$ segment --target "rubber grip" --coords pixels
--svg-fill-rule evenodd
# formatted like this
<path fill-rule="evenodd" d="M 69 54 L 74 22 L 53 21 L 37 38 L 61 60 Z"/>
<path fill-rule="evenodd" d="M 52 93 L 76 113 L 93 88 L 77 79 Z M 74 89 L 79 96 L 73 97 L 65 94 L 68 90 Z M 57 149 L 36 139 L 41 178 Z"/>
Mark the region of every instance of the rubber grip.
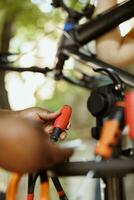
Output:
<path fill-rule="evenodd" d="M 129 91 L 131 92 L 127 92 L 125 96 L 125 114 L 126 124 L 128 125 L 129 129 L 129 135 L 130 139 L 134 140 L 134 91 Z"/>
<path fill-rule="evenodd" d="M 20 180 L 22 175 L 21 174 L 13 173 L 13 174 L 7 188 L 6 195 L 6 200 L 16 200 L 17 196 L 17 191 L 19 183 Z"/>
<path fill-rule="evenodd" d="M 54 128 L 59 128 L 63 131 L 68 127 L 66 126 L 70 123 L 69 122 L 72 112 L 72 108 L 70 106 L 66 105 L 64 105 L 61 110 L 61 113 L 59 117 L 57 117 L 54 123 Z"/>
<path fill-rule="evenodd" d="M 40 199 L 38 200 L 49 200 L 49 183 L 48 182 L 44 182 L 40 184 Z"/>
<path fill-rule="evenodd" d="M 107 120 L 104 124 L 104 126 L 102 128 L 100 140 L 98 142 L 95 149 L 95 154 L 100 156 L 106 159 L 110 158 L 112 154 L 113 150 L 113 146 L 115 146 L 117 144 L 119 135 L 120 135 L 119 124 L 119 122 L 115 120 Z"/>

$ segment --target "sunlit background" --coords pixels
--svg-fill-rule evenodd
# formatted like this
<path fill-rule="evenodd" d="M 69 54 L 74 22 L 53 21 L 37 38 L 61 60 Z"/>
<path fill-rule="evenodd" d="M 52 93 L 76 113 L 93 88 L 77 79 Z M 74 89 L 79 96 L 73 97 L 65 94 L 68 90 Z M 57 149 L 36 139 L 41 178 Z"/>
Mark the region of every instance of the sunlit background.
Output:
<path fill-rule="evenodd" d="M 42 74 L 38 73 L 26 72 L 21 73 L 13 72 L 8 72 L 5 79 L 6 81 L 6 88 L 8 92 L 8 96 L 11 108 L 14 110 L 18 110 L 34 106 L 40 106 L 49 108 L 51 110 L 56 110 L 60 108 L 63 104 L 70 104 L 73 108 L 73 113 L 72 128 L 67 138 L 68 139 L 76 139 L 76 144 L 81 146 L 74 156 L 76 160 L 84 160 L 93 159 L 93 153 L 94 141 L 91 141 L 82 143 L 78 138 L 82 137 L 86 140 L 90 138 L 90 129 L 92 125 L 93 121 L 92 117 L 88 112 L 86 106 L 87 99 L 90 93 L 89 91 L 73 86 L 71 86 L 63 81 L 57 82 L 53 79 L 53 75 L 51 72 L 47 77 Z M 47 18 L 46 20 L 42 19 L 38 20 L 36 25 L 38 31 L 36 32 L 35 25 L 30 25 L 29 27 L 25 26 L 25 20 L 23 26 L 20 26 L 19 25 L 19 18 L 15 26 L 19 26 L 17 30 L 15 34 L 10 41 L 10 46 L 9 51 L 21 54 L 13 59 L 11 56 L 11 60 L 16 60 L 15 66 L 26 67 L 36 66 L 41 67 L 48 67 L 52 68 L 54 67 L 56 51 L 57 51 L 59 39 L 63 31 L 63 24 L 65 17 L 64 12 L 60 11 L 55 11 L 51 5 L 51 0 L 31 0 L 31 3 L 36 6 L 43 15 Z M 71 198 L 69 199 L 74 199 L 76 191 L 81 187 L 81 183 L 85 179 L 81 178 L 82 179 L 68 179 L 63 181 L 66 186 L 68 192 L 70 190 Z M 124 36 L 128 33 L 132 26 L 131 20 L 120 25 L 121 36 Z M 67 74 L 71 70 L 78 66 L 83 67 L 74 60 L 70 59 L 66 64 L 65 69 Z M 91 182 L 90 185 L 90 194 L 90 198 L 93 199 L 95 182 Z M 6 186 L 5 182 L 10 178 L 1 178 L 1 190 L 5 190 Z M 78 0 L 78 9 L 85 4 L 88 0 Z M 24 185 L 22 181 L 22 185 L 20 188 L 20 194 L 24 189 Z M 91 45 L 91 50 L 95 52 L 95 45 Z M 53 16 L 58 18 L 52 21 Z M 24 1 L 18 1 L 20 5 Z M 86 194 L 89 200 L 89 193 Z M 24 20 L 23 19 L 22 15 L 20 19 Z M 70 2 L 66 0 L 67 3 Z M 92 69 L 90 72 L 92 73 Z M 20 200 L 20 196 L 18 199 Z"/>
<path fill-rule="evenodd" d="M 15 52 L 19 49 L 21 56 L 18 60 L 17 65 L 23 67 L 37 66 L 42 67 L 54 67 L 54 64 L 56 52 L 58 46 L 58 42 L 60 35 L 62 31 L 63 24 L 52 24 L 51 22 L 47 24 L 47 32 L 43 34 L 43 33 L 38 34 L 37 38 L 35 40 L 25 41 L 22 35 L 24 30 L 13 37 L 10 43 L 10 50 Z M 25 108 L 30 106 L 34 106 L 36 103 L 36 99 L 37 97 L 42 100 L 48 99 L 52 99 L 55 89 L 55 81 L 51 78 L 45 77 L 41 74 L 37 74 L 29 72 L 25 72 L 20 74 L 13 72 L 6 74 L 6 86 L 8 93 L 10 104 L 12 109 L 16 110 Z M 39 7 L 40 11 L 45 14 L 49 13 L 53 11 L 53 7 L 51 5 L 51 0 L 31 0 L 31 2 Z M 120 25 L 120 30 L 122 36 L 126 35 L 132 27 L 131 21 L 128 21 Z M 58 37 L 54 39 L 49 37 L 56 29 L 58 33 Z M 71 60 L 66 67 L 66 69 L 74 67 L 74 64 Z M 86 0 L 81 2 L 85 5 Z M 44 28 L 46 28 L 46 24 L 44 24 Z"/>

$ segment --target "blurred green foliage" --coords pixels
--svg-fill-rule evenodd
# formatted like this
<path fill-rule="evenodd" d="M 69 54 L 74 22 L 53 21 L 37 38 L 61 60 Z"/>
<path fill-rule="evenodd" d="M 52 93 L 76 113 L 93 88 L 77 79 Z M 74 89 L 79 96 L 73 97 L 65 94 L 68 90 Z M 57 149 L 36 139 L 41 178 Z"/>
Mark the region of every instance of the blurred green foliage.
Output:
<path fill-rule="evenodd" d="M 46 13 L 41 10 L 40 6 L 37 2 L 43 3 L 48 2 L 49 5 L 52 1 L 40 0 L 0 0 L 0 42 L 2 42 L 1 37 L 5 21 L 10 21 L 12 27 L 11 34 L 9 39 L 9 43 L 14 38 L 19 38 L 21 42 L 32 41 L 39 37 L 41 33 L 45 34 L 50 31 L 55 30 L 49 37 L 55 38 L 59 38 L 59 33 L 55 27 L 63 24 L 65 19 L 66 15 L 61 9 L 57 9 L 51 8 L 50 12 L 46 12 Z M 50 110 L 55 110 L 60 109 L 61 105 L 67 104 L 71 105 L 73 109 L 73 116 L 71 122 L 71 128 L 68 135 L 67 139 L 82 138 L 89 138 L 90 133 L 91 117 L 88 112 L 86 106 L 86 102 L 89 95 L 89 91 L 78 87 L 72 86 L 62 81 L 55 83 L 55 89 L 54 94 L 52 98 L 48 100 L 42 100 L 37 98 L 36 105 L 47 108 Z M 80 10 L 89 0 L 66 0 L 66 3 L 71 7 Z M 24 199 L 24 195 L 23 192 L 25 183 L 24 182 L 19 195 L 19 199 Z M 14 51 L 11 44 L 10 51 Z M 19 49 L 17 45 L 16 51 Z M 56 199 L 55 195 L 53 199 Z M 63 182 L 66 184 L 66 181 Z M 52 196 L 52 191 L 51 194 Z"/>
<path fill-rule="evenodd" d="M 45 0 L 29 1 L 31 0 L 0 0 L 0 27 L 2 30 L 3 21 L 12 17 L 15 16 L 13 24 L 13 35 L 22 32 L 24 33 L 25 39 L 33 39 L 33 37 L 37 36 L 37 34 L 47 28 L 48 23 L 50 23 L 54 25 L 56 25 L 64 21 L 65 16 L 64 12 L 61 11 L 61 9 L 56 9 L 52 8 L 51 7 L 50 12 L 44 12 L 40 9 L 40 5 L 46 2 Z M 67 0 L 66 2 L 69 6 L 74 8 L 77 9 L 81 9 L 89 0 L 80 1 L 76 0 Z M 50 6 L 51 1 L 46 1 L 49 3 L 45 3 Z"/>
<path fill-rule="evenodd" d="M 56 30 L 48 37 L 59 38 L 58 31 L 54 28 L 59 25 L 62 25 L 65 19 L 66 15 L 61 9 L 55 9 L 51 7 L 50 11 L 45 13 L 40 6 L 45 3 L 50 6 L 51 1 L 39 0 L 0 0 L 0 30 L 2 30 L 2 26 L 4 21 L 11 18 L 12 20 L 12 37 L 11 39 L 16 37 L 21 38 L 21 41 L 32 41 L 42 33 L 46 33 L 52 30 Z M 89 133 L 90 118 L 86 106 L 86 101 L 89 95 L 88 91 L 68 84 L 64 82 L 60 81 L 61 82 L 55 83 L 55 90 L 53 98 L 48 100 L 42 101 L 39 99 L 37 99 L 37 106 L 46 107 L 51 110 L 57 110 L 62 106 L 60 105 L 69 104 L 72 106 L 74 111 L 72 123 L 72 133 L 73 137 L 79 137 L 85 135 L 80 133 L 83 129 L 88 135 Z M 89 0 L 66 0 L 65 3 L 69 6 L 77 10 L 81 10 Z M 13 15 L 15 17 L 12 19 Z M 77 134 L 78 131 L 78 136 Z"/>

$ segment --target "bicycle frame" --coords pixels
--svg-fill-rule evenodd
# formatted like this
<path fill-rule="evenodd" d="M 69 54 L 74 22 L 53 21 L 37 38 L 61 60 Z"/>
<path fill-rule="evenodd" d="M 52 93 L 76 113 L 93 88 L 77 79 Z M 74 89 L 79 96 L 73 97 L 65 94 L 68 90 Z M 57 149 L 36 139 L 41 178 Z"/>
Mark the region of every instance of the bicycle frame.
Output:
<path fill-rule="evenodd" d="M 134 0 L 129 0 L 115 7 L 91 20 L 82 25 L 78 25 L 78 21 L 72 23 L 72 19 L 72 18 L 67 17 L 67 23 L 71 23 L 74 24 L 70 30 L 64 30 L 70 37 L 70 39 L 64 35 L 62 36 L 59 47 L 57 55 L 58 61 L 56 65 L 56 79 L 58 80 L 63 78 L 62 69 L 63 71 L 64 62 L 69 58 L 70 54 L 76 56 L 80 60 L 87 62 L 85 63 L 89 62 L 94 70 L 98 69 L 109 69 L 117 73 L 120 79 L 126 84 L 134 88 L 134 76 L 124 71 L 113 66 L 103 62 L 96 58 L 92 55 L 89 56 L 78 50 L 85 44 L 111 30 L 122 22 L 134 16 Z M 124 176 L 130 173 L 134 173 L 134 162 L 133 158 L 125 157 L 125 159 L 112 159 L 107 162 L 106 160 L 99 162 L 94 161 L 82 162 L 77 162 L 65 163 L 52 168 L 48 169 L 49 177 L 62 176 L 85 176 L 90 170 L 94 170 L 94 177 L 104 178 L 111 181 L 109 177 L 115 178 L 117 178 L 116 183 Z M 105 197 L 105 200 L 110 200 L 110 198 Z M 117 198 L 115 195 L 115 199 L 111 200 L 116 200 Z M 8 70 L 12 69 L 9 66 Z M 38 71 L 37 67 L 35 71 Z M 112 182 L 113 185 L 116 182 Z M 15 200 L 14 198 L 9 200 Z M 44 71 L 39 71 L 42 73 Z M 5 70 L 4 68 L 1 70 Z M 45 200 L 49 198 L 47 197 Z M 45 72 L 46 73 L 49 71 Z"/>

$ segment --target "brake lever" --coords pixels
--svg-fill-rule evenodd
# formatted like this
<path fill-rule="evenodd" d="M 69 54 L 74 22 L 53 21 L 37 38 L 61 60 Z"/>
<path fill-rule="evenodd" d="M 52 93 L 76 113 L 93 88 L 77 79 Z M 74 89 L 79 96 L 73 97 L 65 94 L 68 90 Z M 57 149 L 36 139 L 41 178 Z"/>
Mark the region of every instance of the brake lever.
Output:
<path fill-rule="evenodd" d="M 105 72 L 106 72 L 111 80 L 112 80 L 115 85 L 115 89 L 117 90 L 121 90 L 119 91 L 123 92 L 125 88 L 125 86 L 123 82 L 116 72 L 112 69 L 110 68 L 99 68 L 97 69 L 92 69 L 96 72 L 102 72 L 100 71 Z"/>

